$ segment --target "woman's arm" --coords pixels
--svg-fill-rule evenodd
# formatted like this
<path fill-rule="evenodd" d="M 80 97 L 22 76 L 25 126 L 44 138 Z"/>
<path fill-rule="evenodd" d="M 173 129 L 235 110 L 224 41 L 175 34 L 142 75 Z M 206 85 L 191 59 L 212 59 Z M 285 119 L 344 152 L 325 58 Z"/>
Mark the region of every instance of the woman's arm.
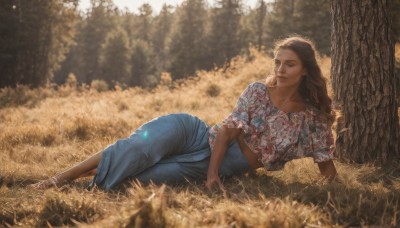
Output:
<path fill-rule="evenodd" d="M 335 179 L 337 175 L 337 172 L 335 166 L 333 162 L 333 160 L 328 160 L 330 161 L 322 162 L 318 163 L 318 166 L 321 174 L 329 181 L 331 181 Z"/>
<path fill-rule="evenodd" d="M 224 188 L 220 180 L 218 173 L 219 167 L 223 159 L 227 149 L 229 142 L 238 137 L 242 129 L 233 128 L 229 128 L 222 126 L 218 131 L 214 145 L 211 155 L 207 176 L 206 187 L 211 190 L 212 186 L 216 183 L 223 192 Z"/>

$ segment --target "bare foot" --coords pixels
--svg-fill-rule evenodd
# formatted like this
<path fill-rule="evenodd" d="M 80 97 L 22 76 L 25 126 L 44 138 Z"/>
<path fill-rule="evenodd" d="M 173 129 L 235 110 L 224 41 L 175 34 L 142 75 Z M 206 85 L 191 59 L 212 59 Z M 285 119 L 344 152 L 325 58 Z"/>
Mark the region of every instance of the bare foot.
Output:
<path fill-rule="evenodd" d="M 37 189 L 47 189 L 53 187 L 58 187 L 59 182 L 57 178 L 55 177 L 53 177 L 46 180 L 41 181 L 37 183 L 29 185 L 30 188 Z"/>

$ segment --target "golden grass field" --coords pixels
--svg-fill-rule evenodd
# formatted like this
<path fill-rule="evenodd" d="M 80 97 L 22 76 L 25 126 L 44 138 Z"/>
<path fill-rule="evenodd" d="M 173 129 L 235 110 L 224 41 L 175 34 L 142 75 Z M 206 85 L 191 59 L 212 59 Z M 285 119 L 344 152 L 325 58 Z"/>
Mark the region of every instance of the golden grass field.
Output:
<path fill-rule="evenodd" d="M 221 121 L 232 109 L 239 95 L 250 82 L 263 80 L 271 73 L 272 60 L 254 51 L 250 62 L 237 57 L 225 72 L 217 69 L 210 72 L 198 72 L 199 77 L 173 83 L 165 75 L 161 86 L 151 91 L 137 88 L 123 90 L 118 88 L 112 91 L 98 92 L 93 88 L 76 87 L 73 81 L 57 89 L 45 88 L 30 90 L 25 87 L 0 90 L 0 227 L 57 227 L 61 226 L 102 227 L 319 227 L 400 226 L 400 168 L 349 164 L 334 161 L 343 183 L 324 183 L 321 179 L 318 169 L 311 159 L 301 159 L 288 163 L 283 171 L 267 172 L 260 169 L 254 174 L 225 180 L 227 195 L 217 192 L 209 192 L 202 183 L 184 183 L 178 186 L 152 185 L 146 186 L 130 183 L 112 192 L 105 192 L 98 189 L 86 190 L 90 178 L 78 180 L 58 189 L 32 190 L 26 186 L 49 177 L 80 161 L 118 139 L 127 136 L 142 123 L 160 115 L 179 112 L 186 112 L 196 115 L 211 125 Z M 329 77 L 330 59 L 322 58 L 321 64 L 325 76 Z"/>

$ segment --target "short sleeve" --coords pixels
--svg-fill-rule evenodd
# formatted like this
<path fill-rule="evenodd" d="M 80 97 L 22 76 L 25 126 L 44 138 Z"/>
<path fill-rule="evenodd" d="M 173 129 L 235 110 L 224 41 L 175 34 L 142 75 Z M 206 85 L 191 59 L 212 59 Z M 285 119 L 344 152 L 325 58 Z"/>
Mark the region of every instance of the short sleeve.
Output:
<path fill-rule="evenodd" d="M 314 159 L 314 162 L 318 163 L 328 161 L 334 159 L 334 153 L 335 149 L 331 125 L 327 120 L 323 120 L 317 117 L 315 117 L 312 124 L 310 126 L 311 136 L 311 140 L 312 155 Z"/>
<path fill-rule="evenodd" d="M 255 91 L 257 88 L 257 83 L 252 83 L 243 91 L 238 100 L 232 112 L 222 121 L 222 125 L 223 125 L 229 128 L 239 128 L 243 129 L 244 132 L 248 133 L 250 130 L 250 114 L 252 110 L 255 103 L 257 97 Z"/>

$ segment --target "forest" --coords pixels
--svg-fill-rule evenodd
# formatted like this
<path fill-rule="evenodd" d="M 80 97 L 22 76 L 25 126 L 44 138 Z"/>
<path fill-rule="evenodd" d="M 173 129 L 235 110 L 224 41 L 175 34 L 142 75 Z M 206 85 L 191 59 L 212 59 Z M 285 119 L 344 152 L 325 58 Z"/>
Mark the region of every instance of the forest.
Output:
<path fill-rule="evenodd" d="M 321 55 L 329 57 L 331 48 L 331 9 L 329 0 L 314 1 L 294 0 L 259 1 L 258 5 L 253 8 L 246 6 L 242 0 L 217 0 L 210 4 L 203 0 L 184 1 L 176 7 L 165 4 L 157 15 L 149 4 L 144 4 L 138 9 L 140 13 L 133 13 L 125 9 L 118 9 L 111 0 L 92 0 L 90 8 L 85 11 L 78 11 L 79 0 L 37 0 L 33 1 L 9 0 L 0 6 L 0 30 L 2 35 L 0 39 L 0 88 L 24 85 L 34 88 L 47 85 L 61 85 L 69 79 L 88 86 L 93 84 L 112 89 L 117 85 L 123 88 L 135 86 L 153 88 L 160 82 L 162 73 L 168 73 L 173 80 L 185 78 L 195 75 L 197 71 L 229 66 L 229 61 L 236 56 L 249 56 L 249 47 L 254 47 L 268 54 L 276 40 L 291 34 L 298 34 L 312 39 L 316 44 Z M 400 36 L 400 1 L 395 0 L 392 9 L 394 31 L 398 41 Z"/>
<path fill-rule="evenodd" d="M 245 5 L 243 0 L 215 0 L 212 5 L 203 0 L 185 0 L 176 7 L 165 5 L 159 13 L 155 13 L 150 5 L 144 3 L 137 13 L 117 8 L 111 0 L 92 0 L 90 9 L 79 11 L 79 0 L 4 0 L 0 8 L 0 227 L 320 227 L 398 227 L 400 223 L 400 98 L 400 0 L 327 1 L 288 0 L 260 1 L 254 9 Z M 303 158 L 288 162 L 282 171 L 267 171 L 261 168 L 241 176 L 223 180 L 227 192 L 207 189 L 203 181 L 189 181 L 175 185 L 144 184 L 134 181 L 126 181 L 110 192 L 96 187 L 88 189 L 91 178 L 87 177 L 47 189 L 33 189 L 30 185 L 46 179 L 78 163 L 94 153 L 103 149 L 117 140 L 128 136 L 144 123 L 154 118 L 171 113 L 190 113 L 205 121 L 210 126 L 219 123 L 231 112 L 241 92 L 252 82 L 265 82 L 266 76 L 273 73 L 274 63 L 272 48 L 275 41 L 292 34 L 299 34 L 314 41 L 319 52 L 318 61 L 328 86 L 328 93 L 332 98 L 337 118 L 332 128 L 336 146 L 334 161 L 340 180 L 331 182 L 324 180 L 312 158 Z"/>

